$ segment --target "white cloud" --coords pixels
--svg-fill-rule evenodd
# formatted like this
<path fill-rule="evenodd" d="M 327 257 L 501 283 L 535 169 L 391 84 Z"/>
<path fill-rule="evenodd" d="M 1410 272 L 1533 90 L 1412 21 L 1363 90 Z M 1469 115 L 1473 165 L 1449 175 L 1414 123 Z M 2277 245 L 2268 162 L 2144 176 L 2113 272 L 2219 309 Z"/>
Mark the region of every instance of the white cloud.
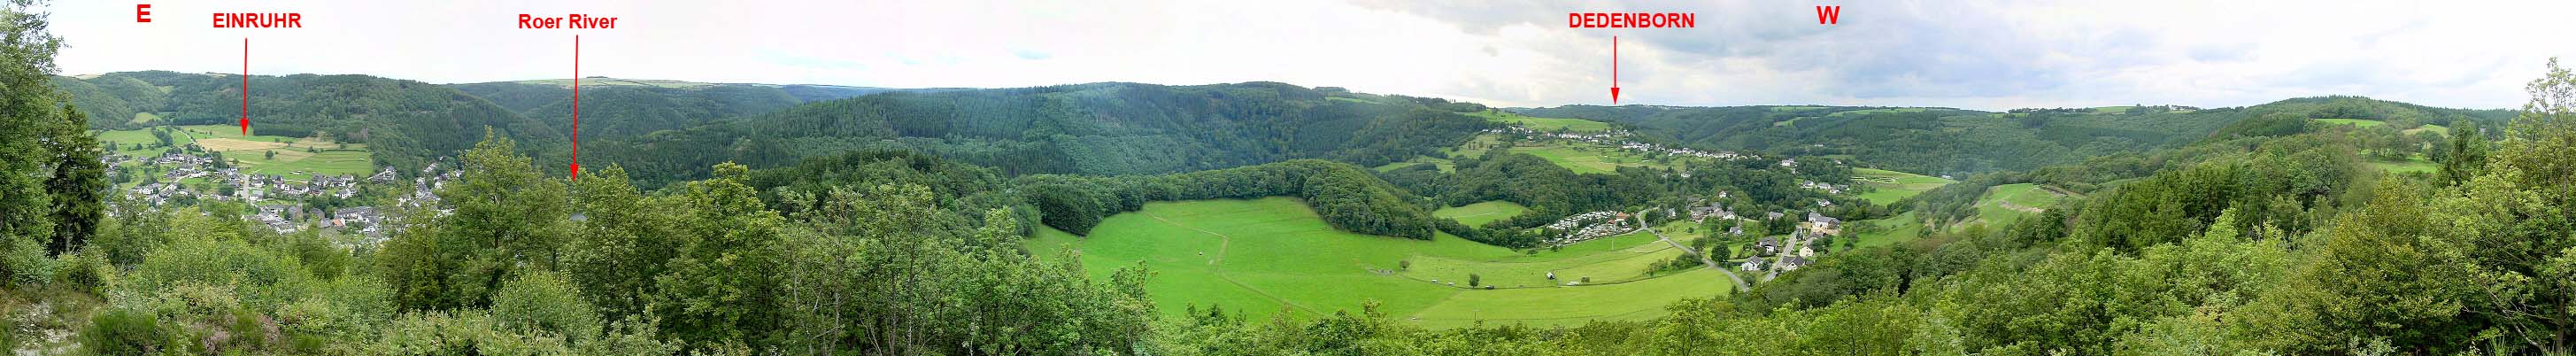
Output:
<path fill-rule="evenodd" d="M 1272 81 L 1382 93 L 1449 97 L 1516 106 L 1608 103 L 1609 36 L 1620 36 L 1622 103 L 1682 105 L 1819 104 L 1952 106 L 1983 109 L 2173 103 L 2206 106 L 2251 105 L 2295 96 L 2354 94 L 2440 106 L 2499 108 L 2521 103 L 2520 87 L 2549 56 L 2576 56 L 2550 16 L 2576 10 L 2572 2 L 2472 3 L 2392 1 L 2176 2 L 2021 1 L 1994 3 L 1843 1 L 1842 25 L 1816 25 L 1810 4 L 1737 0 L 1686 4 L 1612 4 L 1533 1 L 1304 3 L 1292 2 L 1119 1 L 1115 2 L 871 1 L 708 3 L 672 1 L 549 1 L 350 2 L 301 0 L 252 3 L 155 2 L 156 23 L 134 24 L 132 3 L 52 4 L 54 30 L 71 44 L 58 61 L 67 74 L 156 69 L 228 73 L 241 70 L 241 39 L 252 41 L 251 70 L 255 74 L 353 73 L 448 83 L 571 76 L 571 36 L 582 35 L 583 74 L 719 82 L 806 83 L 897 87 L 1007 87 L 1109 81 L 1179 84 Z M 1563 14 L 1578 11 L 1679 11 L 1699 14 L 1695 29 L 1568 29 Z M 307 19 L 303 29 L 212 29 L 203 16 L 214 11 L 299 11 Z M 555 16 L 576 12 L 621 18 L 614 30 L 533 30 L 512 28 L 517 13 Z"/>

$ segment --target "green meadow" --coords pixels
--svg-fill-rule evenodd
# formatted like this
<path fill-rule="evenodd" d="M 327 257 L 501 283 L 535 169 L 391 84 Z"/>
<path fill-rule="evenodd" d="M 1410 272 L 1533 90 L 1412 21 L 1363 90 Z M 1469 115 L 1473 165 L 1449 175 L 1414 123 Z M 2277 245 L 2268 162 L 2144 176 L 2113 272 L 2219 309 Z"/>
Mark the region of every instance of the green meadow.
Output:
<path fill-rule="evenodd" d="M 1579 119 L 1535 117 L 1527 116 L 1506 112 L 1475 112 L 1468 115 L 1486 118 L 1495 121 L 1519 124 L 1530 129 L 1545 132 L 1554 131 L 1561 128 L 1569 131 L 1584 132 L 1594 132 L 1611 130 L 1616 128 L 1609 123 Z"/>
<path fill-rule="evenodd" d="M 1215 200 L 1148 203 L 1143 210 L 1105 218 L 1088 237 L 1047 229 L 1028 244 L 1040 257 L 1077 256 L 1088 272 L 1101 279 L 1120 267 L 1143 265 L 1155 273 L 1146 284 L 1165 316 L 1178 316 L 1190 307 L 1220 306 L 1228 310 L 1306 319 L 1342 311 L 1356 312 L 1367 300 L 1381 303 L 1380 310 L 1400 320 L 1433 327 L 1463 327 L 1481 320 L 1489 324 L 1572 325 L 1591 320 L 1636 320 L 1666 314 L 1662 306 L 1683 298 L 1718 296 L 1728 292 L 1723 276 L 1703 268 L 1647 276 L 1646 267 L 1681 252 L 1643 232 L 1586 242 L 1553 251 L 1524 253 L 1440 234 L 1428 241 L 1348 233 L 1329 227 L 1298 199 L 1276 197 L 1251 200 Z M 1498 289 L 1467 288 L 1467 275 L 1472 273 Z M 1561 282 L 1582 277 L 1574 274 L 1593 276 L 1596 285 L 1564 286 Z M 1545 280 L 1547 271 L 1558 271 L 1560 281 Z"/>
<path fill-rule="evenodd" d="M 2373 120 L 2361 119 L 2326 118 L 2314 119 L 2315 121 L 2328 124 L 2351 125 L 2359 127 L 2370 127 L 2384 125 L 2385 122 Z"/>
<path fill-rule="evenodd" d="M 1861 184 L 1876 189 L 1868 193 L 1861 194 L 1858 196 L 1875 204 L 1887 204 L 1923 193 L 1948 184 L 1955 183 L 1955 181 L 1942 178 L 1909 173 L 1867 168 L 1855 168 L 1853 179 Z"/>
<path fill-rule="evenodd" d="M 2045 209 L 2064 197 L 2056 193 L 2043 189 L 2035 184 L 2023 183 L 1992 186 L 1976 205 L 1978 218 L 1992 226 L 2007 224 L 2040 209 Z"/>
<path fill-rule="evenodd" d="M 1434 211 L 1433 215 L 1437 217 L 1454 219 L 1465 225 L 1474 226 L 1481 225 L 1487 222 L 1505 219 L 1528 212 L 1528 208 L 1519 204 L 1507 201 L 1487 201 L 1455 207 L 1447 207 Z"/>

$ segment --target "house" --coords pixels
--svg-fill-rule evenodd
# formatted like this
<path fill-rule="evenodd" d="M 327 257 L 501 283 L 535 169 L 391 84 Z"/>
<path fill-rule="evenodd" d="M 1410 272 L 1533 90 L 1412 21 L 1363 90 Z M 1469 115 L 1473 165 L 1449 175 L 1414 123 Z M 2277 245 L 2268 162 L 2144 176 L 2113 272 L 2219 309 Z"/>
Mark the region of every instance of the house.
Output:
<path fill-rule="evenodd" d="M 1718 202 L 1712 202 L 1705 206 L 1697 206 L 1689 208 L 1690 218 L 1695 222 L 1703 221 L 1709 218 L 1728 219 L 1732 219 L 1736 218 L 1735 214 L 1726 210 Z"/>
<path fill-rule="evenodd" d="M 1764 237 L 1758 241 L 1753 245 L 1759 255 L 1767 256 L 1778 254 L 1783 245 L 1777 237 Z"/>
<path fill-rule="evenodd" d="M 1811 229 L 1816 230 L 1819 234 L 1832 235 L 1839 235 L 1839 228 L 1842 223 L 1839 219 L 1817 213 L 1810 211 L 1807 220 Z"/>
<path fill-rule="evenodd" d="M 1801 267 L 1811 264 L 1811 262 L 1804 258 L 1795 256 L 1791 256 L 1782 259 L 1778 265 L 1779 269 L 1786 271 L 1789 270 L 1795 270 Z"/>
<path fill-rule="evenodd" d="M 1741 269 L 1747 271 L 1759 271 L 1763 266 L 1765 261 L 1760 257 L 1752 257 L 1745 260 L 1740 266 Z"/>
<path fill-rule="evenodd" d="M 1736 226 L 1730 226 L 1728 233 L 1732 235 L 1740 236 L 1744 234 L 1743 228 L 1740 224 Z"/>

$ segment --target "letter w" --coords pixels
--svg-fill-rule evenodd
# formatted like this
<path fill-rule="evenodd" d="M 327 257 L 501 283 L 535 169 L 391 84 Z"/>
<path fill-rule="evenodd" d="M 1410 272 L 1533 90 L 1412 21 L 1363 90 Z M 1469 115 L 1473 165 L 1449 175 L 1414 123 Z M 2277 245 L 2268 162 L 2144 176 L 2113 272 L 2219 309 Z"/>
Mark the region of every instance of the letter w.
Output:
<path fill-rule="evenodd" d="M 1840 6 L 1816 6 L 1816 10 L 1818 18 L 1819 24 L 1838 24 L 1838 18 Z"/>

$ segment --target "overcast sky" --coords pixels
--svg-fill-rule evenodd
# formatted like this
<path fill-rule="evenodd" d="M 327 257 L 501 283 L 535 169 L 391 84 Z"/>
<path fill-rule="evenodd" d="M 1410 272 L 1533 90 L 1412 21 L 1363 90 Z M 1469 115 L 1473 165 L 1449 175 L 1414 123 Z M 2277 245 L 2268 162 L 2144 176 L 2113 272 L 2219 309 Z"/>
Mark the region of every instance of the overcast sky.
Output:
<path fill-rule="evenodd" d="M 2440 1 L 1732 1 L 1611 3 L 1528 1 L 809 1 L 704 2 L 700 1 L 262 1 L 138 0 L 118 2 L 54 0 L 52 29 L 69 44 L 57 61 L 64 75 L 139 70 L 236 73 L 242 69 L 242 39 L 249 38 L 252 74 L 363 74 L 446 83 L 571 77 L 573 35 L 581 35 L 582 75 L 720 82 L 795 83 L 890 87 L 1010 87 L 1109 81 L 1180 84 L 1271 81 L 1522 106 L 1609 103 L 1611 36 L 1619 36 L 1621 103 L 1699 106 L 1781 104 L 1940 106 L 1980 109 L 2157 104 L 2239 107 L 2299 96 L 2349 94 L 2447 107 L 2512 108 L 2526 100 L 2521 90 L 2552 55 L 2576 60 L 2576 31 L 2565 25 L 2576 1 L 2490 2 Z M 1697 29 L 1567 29 L 1567 12 L 1695 12 Z M 301 29 L 210 29 L 211 12 L 299 12 Z M 616 30 L 515 29 L 520 13 L 551 16 L 575 13 L 619 17 Z M 1813 5 L 1843 5 L 1838 25 L 1818 25 Z M 134 3 L 152 3 L 155 23 L 135 23 Z"/>

